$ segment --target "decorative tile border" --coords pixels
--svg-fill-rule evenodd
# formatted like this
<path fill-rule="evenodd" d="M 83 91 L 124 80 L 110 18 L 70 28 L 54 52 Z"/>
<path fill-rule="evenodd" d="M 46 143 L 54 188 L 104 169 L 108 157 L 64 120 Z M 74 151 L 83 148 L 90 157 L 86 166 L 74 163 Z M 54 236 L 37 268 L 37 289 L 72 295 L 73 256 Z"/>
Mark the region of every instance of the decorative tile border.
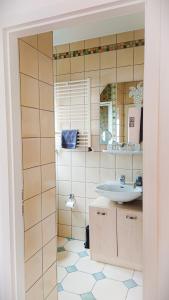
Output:
<path fill-rule="evenodd" d="M 91 48 L 83 49 L 72 51 L 62 53 L 54 54 L 53 55 L 53 59 L 55 60 L 67 58 L 83 56 L 92 54 L 108 52 L 110 51 L 123 49 L 136 47 L 140 46 L 144 46 L 144 39 L 138 39 L 140 40 L 136 40 L 124 42 L 102 46 L 95 47 Z"/>

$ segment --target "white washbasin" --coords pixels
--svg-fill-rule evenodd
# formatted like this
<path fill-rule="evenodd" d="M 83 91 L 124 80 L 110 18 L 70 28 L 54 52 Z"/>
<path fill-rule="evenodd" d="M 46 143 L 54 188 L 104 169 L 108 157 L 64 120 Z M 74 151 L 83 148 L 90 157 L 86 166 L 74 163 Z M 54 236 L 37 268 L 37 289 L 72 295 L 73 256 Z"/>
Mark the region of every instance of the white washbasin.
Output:
<path fill-rule="evenodd" d="M 118 182 L 105 182 L 107 183 L 99 184 L 96 188 L 96 192 L 100 195 L 106 197 L 115 202 L 117 202 L 121 204 L 125 202 L 129 202 L 134 200 L 140 197 L 142 192 L 142 187 L 138 187 L 134 188 L 134 186 L 125 184 L 126 185 L 122 185 Z"/>

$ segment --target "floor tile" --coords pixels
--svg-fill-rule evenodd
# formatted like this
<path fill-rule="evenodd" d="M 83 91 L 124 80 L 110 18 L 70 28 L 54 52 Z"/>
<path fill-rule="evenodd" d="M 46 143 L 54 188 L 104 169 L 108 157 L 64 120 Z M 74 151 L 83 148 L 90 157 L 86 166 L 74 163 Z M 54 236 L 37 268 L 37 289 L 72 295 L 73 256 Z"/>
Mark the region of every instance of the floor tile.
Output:
<path fill-rule="evenodd" d="M 133 279 L 137 284 L 142 286 L 143 284 L 143 276 L 142 272 L 136 271 L 134 271 Z"/>
<path fill-rule="evenodd" d="M 128 295 L 126 300 L 142 300 L 143 298 L 142 291 L 142 287 L 138 286 L 134 288 L 129 290 Z"/>
<path fill-rule="evenodd" d="M 77 270 L 76 266 L 73 265 L 71 266 L 66 267 L 66 271 L 69 273 L 76 272 Z"/>
<path fill-rule="evenodd" d="M 104 274 L 101 272 L 97 272 L 99 273 L 94 273 L 93 276 L 94 277 L 96 281 L 101 280 L 106 278 Z"/>
<path fill-rule="evenodd" d="M 92 274 L 100 272 L 103 270 L 104 264 L 97 262 L 91 260 L 89 256 L 82 258 L 77 262 L 76 266 L 78 270 L 84 272 Z"/>
<path fill-rule="evenodd" d="M 66 238 L 61 237 L 57 237 L 57 241 L 58 247 L 64 246 L 68 241 L 68 239 Z"/>
<path fill-rule="evenodd" d="M 105 265 L 104 270 L 103 268 L 103 272 L 107 278 L 113 279 L 115 280 L 124 281 L 132 278 L 133 272 L 132 270 L 127 269 L 119 267 L 109 265 Z"/>
<path fill-rule="evenodd" d="M 96 299 L 91 292 L 90 293 L 86 293 L 81 295 L 81 299 L 84 300 L 96 300 Z"/>
<path fill-rule="evenodd" d="M 77 295 L 63 291 L 64 292 L 58 293 L 58 300 L 81 300 L 81 297 L 78 295 Z"/>
<path fill-rule="evenodd" d="M 133 279 L 129 279 L 123 282 L 125 286 L 129 289 L 133 288 L 137 286 L 137 284 Z"/>
<path fill-rule="evenodd" d="M 79 256 L 76 254 L 71 252 L 65 251 L 63 252 L 58 253 L 58 260 L 57 262 L 58 266 L 67 267 L 73 265 L 79 260 Z"/>
<path fill-rule="evenodd" d="M 57 270 L 57 282 L 59 283 L 63 280 L 67 273 L 65 269 L 66 268 L 60 267 L 58 265 Z"/>
<path fill-rule="evenodd" d="M 58 293 L 63 291 L 63 287 L 61 283 L 58 283 L 57 285 L 57 289 Z"/>
<path fill-rule="evenodd" d="M 113 300 L 111 299 L 120 300 L 125 300 L 126 298 L 127 293 L 127 289 L 124 285 L 123 283 L 116 281 L 108 279 L 102 279 L 104 280 L 97 281 L 92 292 L 94 296 L 97 300 Z M 136 297 L 135 300 L 137 299 Z"/>
<path fill-rule="evenodd" d="M 84 243 L 83 241 L 75 240 L 71 240 L 67 242 L 65 246 L 65 248 L 67 251 L 78 252 L 76 253 L 83 251 L 84 249 Z"/>
<path fill-rule="evenodd" d="M 88 255 L 87 251 L 82 251 L 78 253 L 79 257 L 82 257 L 80 258 L 84 257 L 88 256 Z"/>
<path fill-rule="evenodd" d="M 72 273 L 69 273 L 63 281 L 62 283 L 64 290 L 73 293 L 78 294 L 82 294 L 90 292 L 95 282 L 95 281 L 92 275 L 83 273 L 81 272 L 76 272 Z"/>

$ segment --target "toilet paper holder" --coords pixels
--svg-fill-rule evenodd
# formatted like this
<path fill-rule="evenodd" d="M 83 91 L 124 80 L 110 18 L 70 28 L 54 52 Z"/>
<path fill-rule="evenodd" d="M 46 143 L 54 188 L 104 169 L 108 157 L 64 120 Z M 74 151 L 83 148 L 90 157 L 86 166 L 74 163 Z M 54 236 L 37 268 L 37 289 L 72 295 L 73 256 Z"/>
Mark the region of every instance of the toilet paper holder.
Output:
<path fill-rule="evenodd" d="M 74 194 L 71 193 L 71 195 L 70 193 L 65 203 L 66 207 L 70 208 L 74 208 L 75 204 L 75 199 Z"/>

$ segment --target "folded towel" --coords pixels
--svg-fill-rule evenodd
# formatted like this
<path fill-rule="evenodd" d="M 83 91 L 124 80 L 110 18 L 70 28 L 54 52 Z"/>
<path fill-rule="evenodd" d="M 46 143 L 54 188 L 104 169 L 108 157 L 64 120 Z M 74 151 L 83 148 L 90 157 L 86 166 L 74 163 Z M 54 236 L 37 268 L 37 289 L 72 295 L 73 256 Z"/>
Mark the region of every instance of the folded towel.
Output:
<path fill-rule="evenodd" d="M 71 149 L 75 149 L 77 145 L 78 130 L 74 130 L 76 129 L 72 130 L 62 130 L 61 138 L 61 142 L 62 148 Z"/>

